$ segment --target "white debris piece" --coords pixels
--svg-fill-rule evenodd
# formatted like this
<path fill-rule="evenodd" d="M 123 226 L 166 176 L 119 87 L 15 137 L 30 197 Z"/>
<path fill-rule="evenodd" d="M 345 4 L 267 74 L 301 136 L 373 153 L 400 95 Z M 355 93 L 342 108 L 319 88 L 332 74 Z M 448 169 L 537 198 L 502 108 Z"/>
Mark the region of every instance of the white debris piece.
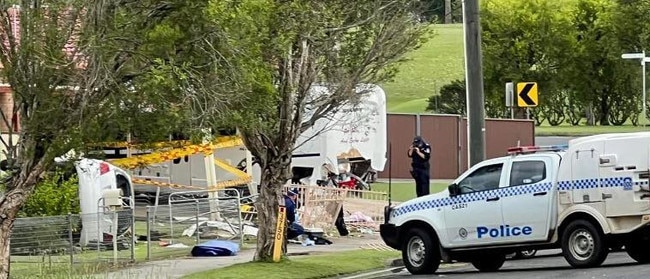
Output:
<path fill-rule="evenodd" d="M 351 215 L 345 218 L 344 218 L 346 222 L 363 222 L 374 223 L 374 220 L 370 217 L 358 211 L 351 214 Z"/>
<path fill-rule="evenodd" d="M 167 248 L 186 248 L 190 247 L 182 243 L 175 243 L 177 244 L 173 244 L 165 246 Z"/>
<path fill-rule="evenodd" d="M 229 223 L 218 221 L 206 221 L 199 223 L 199 226 L 205 226 L 213 228 L 217 228 L 219 230 L 227 232 L 233 235 L 237 235 L 237 226 L 228 224 Z M 244 235 L 258 236 L 257 235 L 259 229 L 248 225 L 243 225 L 243 231 Z M 189 227 L 183 231 L 182 236 L 186 236 L 190 237 L 193 236 L 197 229 L 196 223 Z"/>

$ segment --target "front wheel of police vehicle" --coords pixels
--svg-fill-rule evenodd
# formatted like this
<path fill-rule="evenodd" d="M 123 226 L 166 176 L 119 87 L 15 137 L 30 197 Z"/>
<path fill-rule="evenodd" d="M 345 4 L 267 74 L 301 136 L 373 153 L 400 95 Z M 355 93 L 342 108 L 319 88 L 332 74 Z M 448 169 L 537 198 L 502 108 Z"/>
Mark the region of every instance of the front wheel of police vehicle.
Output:
<path fill-rule="evenodd" d="M 591 223 L 585 220 L 574 220 L 565 229 L 563 233 L 561 242 L 563 255 L 569 264 L 576 268 L 586 268 L 599 266 L 603 263 L 607 256 L 609 251 L 604 242 L 604 237 L 600 230 Z"/>
<path fill-rule="evenodd" d="M 407 233 L 402 244 L 402 258 L 405 266 L 410 273 L 415 275 L 422 274 L 433 274 L 439 267 L 441 259 L 437 240 L 425 231 L 419 228 L 412 228 Z"/>

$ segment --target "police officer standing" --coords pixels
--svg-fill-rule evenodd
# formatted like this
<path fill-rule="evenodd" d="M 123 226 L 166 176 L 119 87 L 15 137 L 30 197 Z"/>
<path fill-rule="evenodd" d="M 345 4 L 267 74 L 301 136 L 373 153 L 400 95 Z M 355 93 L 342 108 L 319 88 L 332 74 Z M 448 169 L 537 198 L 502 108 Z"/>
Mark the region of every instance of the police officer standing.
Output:
<path fill-rule="evenodd" d="M 423 140 L 421 136 L 416 136 L 413 141 L 412 145 L 408 151 L 408 157 L 412 158 L 412 165 L 411 176 L 415 179 L 416 185 L 416 193 L 418 197 L 429 195 L 430 183 L 430 176 L 429 174 L 430 166 L 429 162 L 431 150 L 430 145 Z"/>

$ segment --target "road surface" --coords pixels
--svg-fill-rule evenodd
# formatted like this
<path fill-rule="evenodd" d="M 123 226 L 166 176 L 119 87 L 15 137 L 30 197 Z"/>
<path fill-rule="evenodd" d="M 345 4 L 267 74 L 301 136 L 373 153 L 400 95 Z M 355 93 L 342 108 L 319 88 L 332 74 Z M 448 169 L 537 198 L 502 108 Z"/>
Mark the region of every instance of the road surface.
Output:
<path fill-rule="evenodd" d="M 523 260 L 510 260 L 506 262 L 499 272 L 491 273 L 480 273 L 469 264 L 465 266 L 439 270 L 438 274 L 426 276 L 413 276 L 404 270 L 396 274 L 378 278 L 396 278 L 400 279 L 431 278 L 460 278 L 467 279 L 482 278 L 517 279 L 522 278 L 531 279 L 554 278 L 588 279 L 599 278 L 605 278 L 609 279 L 614 278 L 647 278 L 650 273 L 650 264 L 642 265 L 638 264 L 634 261 L 624 252 L 618 252 L 614 253 L 610 253 L 606 261 L 601 267 L 588 269 L 575 269 L 569 266 L 563 257 L 558 255 L 544 256 Z"/>

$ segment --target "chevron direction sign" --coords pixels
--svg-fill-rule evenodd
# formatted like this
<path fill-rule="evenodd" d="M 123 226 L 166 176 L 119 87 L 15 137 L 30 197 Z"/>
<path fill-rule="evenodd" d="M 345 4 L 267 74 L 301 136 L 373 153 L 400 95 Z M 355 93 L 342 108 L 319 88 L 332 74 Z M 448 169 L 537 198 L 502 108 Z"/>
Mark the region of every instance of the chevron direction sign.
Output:
<path fill-rule="evenodd" d="M 536 107 L 538 104 L 538 86 L 536 82 L 522 82 L 517 84 L 517 103 L 519 107 Z"/>

